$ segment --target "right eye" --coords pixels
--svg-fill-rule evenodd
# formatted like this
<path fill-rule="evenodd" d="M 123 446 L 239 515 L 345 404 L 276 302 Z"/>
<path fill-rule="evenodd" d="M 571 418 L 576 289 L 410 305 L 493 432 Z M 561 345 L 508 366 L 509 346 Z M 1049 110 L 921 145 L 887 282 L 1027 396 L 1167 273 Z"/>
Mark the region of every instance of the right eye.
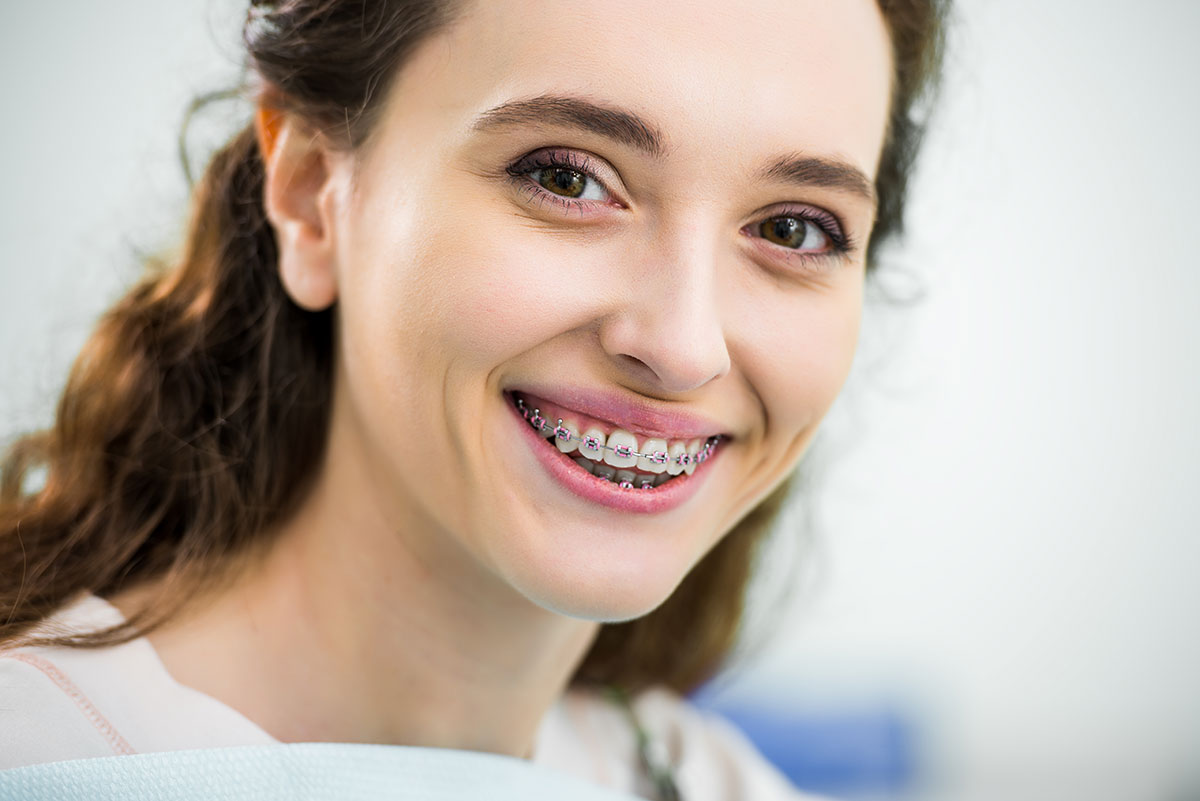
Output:
<path fill-rule="evenodd" d="M 551 192 L 567 198 L 603 201 L 607 199 L 607 195 L 596 179 L 572 168 L 557 166 L 531 171 L 528 175 L 541 186 Z"/>
<path fill-rule="evenodd" d="M 609 205 L 614 202 L 612 195 L 596 176 L 595 171 L 586 157 L 573 151 L 540 151 L 517 161 L 506 170 L 516 180 L 519 188 L 530 193 L 531 198 L 551 201 L 569 209 L 578 209 L 592 205 Z"/>

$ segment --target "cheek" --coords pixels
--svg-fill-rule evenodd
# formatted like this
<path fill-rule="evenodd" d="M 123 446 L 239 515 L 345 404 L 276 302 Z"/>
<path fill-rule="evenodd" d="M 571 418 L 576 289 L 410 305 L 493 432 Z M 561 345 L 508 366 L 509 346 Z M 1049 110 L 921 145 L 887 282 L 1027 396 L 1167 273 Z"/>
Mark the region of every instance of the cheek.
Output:
<path fill-rule="evenodd" d="M 443 352 L 484 369 L 545 344 L 548 340 L 594 321 L 602 307 L 604 295 L 596 287 L 602 287 L 607 255 L 600 248 L 591 248 L 569 237 L 551 237 L 523 221 L 513 223 L 512 217 L 477 215 L 470 230 L 443 224 L 431 226 L 410 263 L 425 275 L 424 308 L 416 322 L 432 335 Z"/>
<path fill-rule="evenodd" d="M 454 233 L 447 233 L 436 241 L 426 263 L 433 265 L 442 279 L 437 295 L 442 311 L 440 323 L 441 345 L 449 352 L 482 364 L 493 364 L 533 347 L 561 328 L 558 321 L 565 316 L 565 305 L 556 298 L 553 283 L 537 265 L 547 254 L 527 249 L 523 254 L 519 241 L 506 241 L 506 237 L 492 237 L 485 243 L 463 244 Z"/>
<path fill-rule="evenodd" d="M 771 435 L 791 438 L 819 423 L 837 396 L 849 372 L 857 345 L 861 315 L 861 282 L 848 280 L 831 291 L 777 297 L 745 324 L 751 338 L 746 340 L 745 370 L 766 409 Z"/>
<path fill-rule="evenodd" d="M 478 188 L 459 180 L 446 180 L 445 172 L 433 171 L 438 181 L 422 173 L 387 179 L 378 170 L 376 192 L 365 191 L 348 225 L 346 271 L 338 280 L 343 293 L 339 302 L 347 368 L 364 380 L 378 381 L 399 403 L 428 403 L 417 394 L 458 381 L 475 382 L 499 365 L 595 320 L 606 297 L 601 289 L 611 276 L 614 243 L 595 248 L 595 243 L 519 215 L 508 202 L 482 203 Z"/>

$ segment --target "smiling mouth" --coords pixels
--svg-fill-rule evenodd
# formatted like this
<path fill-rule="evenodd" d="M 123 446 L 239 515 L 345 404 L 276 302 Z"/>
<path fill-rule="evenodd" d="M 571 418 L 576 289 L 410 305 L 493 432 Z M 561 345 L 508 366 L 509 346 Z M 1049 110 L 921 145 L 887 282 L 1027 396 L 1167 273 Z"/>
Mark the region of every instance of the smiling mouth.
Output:
<path fill-rule="evenodd" d="M 580 423 L 563 412 L 564 416 L 550 420 L 535 403 L 514 392 L 510 394 L 510 399 L 527 423 L 544 438 L 548 445 L 567 455 L 581 469 L 594 476 L 615 483 L 623 489 L 653 490 L 680 476 L 691 476 L 701 464 L 712 457 L 722 438 L 718 435 L 687 440 L 638 436 L 624 429 Z"/>

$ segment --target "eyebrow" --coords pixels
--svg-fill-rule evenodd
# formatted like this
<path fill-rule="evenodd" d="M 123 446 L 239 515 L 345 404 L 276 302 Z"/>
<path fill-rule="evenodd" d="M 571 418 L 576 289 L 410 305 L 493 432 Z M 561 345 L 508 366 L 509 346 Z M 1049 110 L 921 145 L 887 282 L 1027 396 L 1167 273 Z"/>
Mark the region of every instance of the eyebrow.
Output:
<path fill-rule="evenodd" d="M 667 154 L 666 138 L 659 128 L 631 111 L 596 103 L 579 97 L 545 94 L 536 97 L 507 101 L 480 114 L 473 123 L 472 131 L 484 131 L 505 127 L 536 124 L 579 129 L 601 136 L 660 160 Z M 875 205 L 876 199 L 873 182 L 858 168 L 840 159 L 793 153 L 775 160 L 758 172 L 758 180 L 790 184 L 803 187 L 817 186 L 848 192 Z"/>
<path fill-rule="evenodd" d="M 506 102 L 480 114 L 473 125 L 473 130 L 480 131 L 496 127 L 530 124 L 552 125 L 582 129 L 629 146 L 657 159 L 665 157 L 665 138 L 661 131 L 630 111 L 605 106 L 577 97 L 553 95 L 542 95 L 537 97 Z"/>
<path fill-rule="evenodd" d="M 846 162 L 835 159 L 794 154 L 780 159 L 758 173 L 761 180 L 782 182 L 802 186 L 817 186 L 849 192 L 875 205 L 876 197 L 873 183 L 861 170 Z"/>

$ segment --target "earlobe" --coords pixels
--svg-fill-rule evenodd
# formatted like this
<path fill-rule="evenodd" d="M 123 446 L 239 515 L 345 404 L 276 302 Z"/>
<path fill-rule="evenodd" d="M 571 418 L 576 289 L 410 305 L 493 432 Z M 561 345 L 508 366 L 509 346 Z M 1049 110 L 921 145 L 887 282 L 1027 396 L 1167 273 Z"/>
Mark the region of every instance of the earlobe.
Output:
<path fill-rule="evenodd" d="M 333 177 L 331 153 L 327 141 L 293 115 L 260 105 L 255 116 L 255 128 L 265 168 L 264 204 L 267 217 L 276 234 L 279 274 L 285 289 L 296 304 L 311 311 L 324 310 L 334 303 L 337 296 L 335 235 L 335 220 L 329 203 Z"/>

